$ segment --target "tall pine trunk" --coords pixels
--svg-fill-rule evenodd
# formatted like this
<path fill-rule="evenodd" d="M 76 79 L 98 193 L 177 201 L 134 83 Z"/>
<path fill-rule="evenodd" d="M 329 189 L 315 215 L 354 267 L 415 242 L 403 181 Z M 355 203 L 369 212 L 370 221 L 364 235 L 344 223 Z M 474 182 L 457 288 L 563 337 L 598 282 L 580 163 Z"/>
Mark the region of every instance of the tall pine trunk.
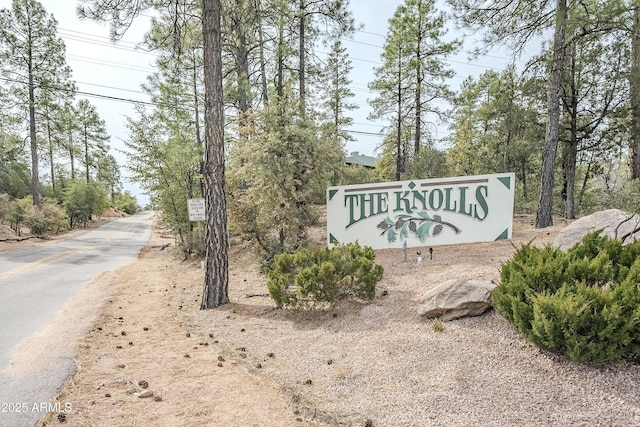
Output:
<path fill-rule="evenodd" d="M 221 0 L 203 0 L 202 7 L 203 40 L 204 46 L 205 126 L 205 154 L 204 177 L 206 220 L 205 234 L 206 262 L 205 279 L 201 309 L 212 309 L 229 302 L 228 291 L 228 248 L 227 219 L 225 187 L 224 125 L 221 46 Z"/>
<path fill-rule="evenodd" d="M 567 91 L 569 98 L 566 103 L 568 112 L 570 133 L 568 140 L 564 141 L 563 166 L 563 176 L 564 180 L 563 187 L 563 196 L 565 203 L 565 218 L 570 219 L 575 219 L 575 205 L 574 200 L 578 145 L 578 92 L 576 78 L 576 50 L 575 45 L 572 48 L 570 59 L 569 80 L 568 79 L 569 86 Z"/>
<path fill-rule="evenodd" d="M 565 40 L 567 21 L 567 0 L 557 0 L 556 11 L 556 20 L 554 36 L 552 68 L 548 86 L 547 103 L 547 121 L 544 148 L 543 146 L 536 224 L 537 229 L 553 225 L 553 195 L 555 162 L 559 138 L 560 106 L 560 95 L 561 83 L 564 66 Z"/>
<path fill-rule="evenodd" d="M 575 184 L 577 160 L 577 149 L 578 143 L 576 134 L 572 133 L 568 141 L 564 143 L 565 148 L 564 152 L 563 167 L 564 182 L 563 187 L 563 194 L 565 201 L 565 217 L 568 219 L 575 219 Z M 571 127 L 576 126 L 572 122 Z M 572 121 L 576 119 L 573 117 Z"/>
<path fill-rule="evenodd" d="M 75 182 L 75 157 L 73 143 L 73 133 L 71 127 L 69 127 L 68 132 L 68 139 L 69 143 L 68 147 L 70 159 L 71 175 L 71 180 Z"/>
<path fill-rule="evenodd" d="M 87 131 L 87 127 L 85 123 L 83 131 L 84 147 L 85 175 L 86 183 L 89 184 L 90 180 L 89 161 L 90 163 L 89 154 L 88 138 Z"/>
<path fill-rule="evenodd" d="M 400 181 L 401 177 L 402 163 L 401 140 L 402 133 L 401 130 L 402 121 L 401 110 L 402 105 L 401 104 L 402 99 L 401 84 L 402 71 L 401 66 L 401 59 L 402 49 L 400 45 L 398 48 L 398 76 L 397 99 L 397 115 L 398 113 L 397 122 L 397 143 L 396 150 L 397 148 L 396 159 L 396 181 Z"/>
<path fill-rule="evenodd" d="M 197 82 L 198 82 L 197 63 L 197 56 L 196 58 L 195 48 L 192 52 L 192 60 L 193 68 L 192 79 L 194 106 L 194 116 L 196 135 L 196 147 L 199 151 L 203 146 L 201 131 L 200 120 L 199 94 Z M 200 188 L 200 193 L 204 198 L 204 185 L 202 176 L 204 175 L 204 162 L 201 156 L 199 164 L 200 180 L 199 184 Z"/>
<path fill-rule="evenodd" d="M 32 177 L 31 190 L 34 206 L 41 209 L 40 191 L 39 172 L 38 151 L 36 133 L 35 102 L 35 87 L 33 65 L 33 58 L 30 51 L 28 54 L 28 73 L 29 111 L 29 137 L 30 141 Z"/>
<path fill-rule="evenodd" d="M 264 37 L 262 23 L 262 10 L 260 1 L 256 0 L 255 5 L 258 27 L 259 55 L 260 67 L 262 95 L 262 101 L 266 107 L 268 103 L 268 88 L 266 70 L 266 64 L 264 50 Z"/>
<path fill-rule="evenodd" d="M 300 109 L 300 115 L 302 119 L 306 118 L 306 74 L 305 51 L 305 39 L 306 17 L 306 9 L 304 0 L 300 0 L 299 7 L 299 73 Z"/>
<path fill-rule="evenodd" d="M 635 0 L 634 5 L 633 26 L 631 36 L 631 70 L 629 74 L 631 127 L 629 157 L 629 179 L 635 179 L 640 178 L 640 1 Z"/>
<path fill-rule="evenodd" d="M 248 38 L 242 23 L 239 19 L 238 15 L 234 14 L 232 18 L 234 22 L 235 31 L 237 31 L 237 42 L 233 48 L 233 52 L 236 68 L 236 77 L 238 89 L 238 108 L 241 114 L 240 122 L 242 127 L 244 119 L 249 108 L 249 103 L 251 88 L 251 83 L 249 79 L 249 47 Z M 248 10 L 243 1 L 237 0 L 236 3 L 237 10 Z"/>
<path fill-rule="evenodd" d="M 416 86 L 415 101 L 415 124 L 414 147 L 414 156 L 417 156 L 419 154 L 420 148 L 422 121 L 421 122 L 422 109 L 421 96 L 422 98 L 421 88 L 422 90 L 421 63 L 418 59 L 416 72 L 417 76 Z M 420 49 L 418 46 L 417 58 L 420 59 Z"/>
<path fill-rule="evenodd" d="M 50 114 L 48 111 L 46 119 L 47 132 L 48 146 L 48 152 L 50 167 L 51 181 L 52 191 L 55 195 L 56 189 L 55 175 L 54 152 L 54 148 L 52 138 L 51 121 Z"/>
<path fill-rule="evenodd" d="M 420 149 L 422 121 L 422 83 L 423 79 L 422 74 L 422 52 L 421 48 L 424 35 L 422 31 L 422 15 L 420 12 L 418 18 L 419 20 L 418 25 L 418 39 L 417 39 L 415 56 L 416 60 L 416 68 L 415 72 L 416 78 L 415 105 L 415 124 L 414 147 L 414 157 L 418 156 Z M 421 2 L 417 5 L 420 10 Z"/>

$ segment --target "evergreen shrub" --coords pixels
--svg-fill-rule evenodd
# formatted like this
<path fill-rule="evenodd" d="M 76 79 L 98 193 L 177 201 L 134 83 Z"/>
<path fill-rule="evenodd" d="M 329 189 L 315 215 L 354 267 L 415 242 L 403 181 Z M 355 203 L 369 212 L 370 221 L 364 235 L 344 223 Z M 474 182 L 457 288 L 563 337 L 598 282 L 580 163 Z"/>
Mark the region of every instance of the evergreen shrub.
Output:
<path fill-rule="evenodd" d="M 383 275 L 383 267 L 375 262 L 375 253 L 371 247 L 361 247 L 357 242 L 326 248 L 313 251 L 302 249 L 295 252 L 277 255 L 267 271 L 269 293 L 278 308 L 285 307 L 310 309 L 330 307 L 341 298 L 349 296 L 370 300 L 374 298 L 376 285 Z"/>
<path fill-rule="evenodd" d="M 64 211 L 55 202 L 45 201 L 41 209 L 39 209 L 32 205 L 28 205 L 24 210 L 23 222 L 29 227 L 31 234 L 41 237 L 45 235 L 47 231 L 53 231 L 57 233 L 61 228 L 68 228 L 68 223 Z M 24 199 L 20 201 L 22 203 Z"/>
<path fill-rule="evenodd" d="M 113 195 L 112 202 L 114 208 L 118 210 L 122 211 L 129 215 L 134 215 L 138 210 L 137 200 L 134 197 L 127 193 L 121 193 Z"/>
<path fill-rule="evenodd" d="M 80 224 L 85 224 L 95 215 L 101 212 L 109 206 L 109 202 L 107 193 L 103 186 L 96 182 L 87 183 L 77 182 L 68 187 L 65 193 L 63 206 L 69 219 L 69 224 L 72 229 Z"/>
<path fill-rule="evenodd" d="M 619 242 L 600 235 L 599 230 L 586 236 L 566 253 L 549 245 L 539 248 L 526 243 L 502 267 L 500 284 L 492 293 L 492 301 L 495 309 L 527 339 L 542 349 L 567 356 L 570 360 L 599 364 L 627 359 L 637 359 L 640 353 L 640 241 L 624 246 Z"/>

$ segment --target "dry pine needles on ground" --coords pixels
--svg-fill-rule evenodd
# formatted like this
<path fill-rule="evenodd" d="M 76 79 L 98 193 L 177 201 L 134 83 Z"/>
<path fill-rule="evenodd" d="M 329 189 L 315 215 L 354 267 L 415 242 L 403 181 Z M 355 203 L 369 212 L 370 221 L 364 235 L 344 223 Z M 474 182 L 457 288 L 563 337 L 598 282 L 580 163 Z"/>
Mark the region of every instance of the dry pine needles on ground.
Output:
<path fill-rule="evenodd" d="M 418 317 L 417 310 L 423 292 L 452 277 L 498 280 L 500 265 L 515 252 L 512 242 L 505 241 L 435 248 L 433 260 L 403 262 L 402 250 L 385 250 L 377 252 L 377 260 L 386 270 L 372 304 L 343 300 L 333 310 L 324 312 L 300 312 L 276 309 L 266 294 L 266 278 L 258 272 L 258 264 L 249 249 L 232 246 L 230 295 L 232 303 L 214 310 L 199 311 L 203 276 L 196 263 L 179 262 L 169 252 L 150 248 L 168 242 L 157 229 L 139 261 L 100 278 L 89 286 L 109 288 L 101 307 L 105 311 L 78 347 L 78 374 L 67 383 L 56 398 L 58 402 L 71 404 L 72 410 L 64 416 L 67 425 L 86 426 L 190 425 L 195 426 L 302 426 L 306 425 L 365 426 L 435 426 L 640 425 L 640 369 L 636 364 L 597 368 L 570 363 L 536 349 L 520 337 L 505 320 L 492 311 L 478 317 L 441 323 Z M 513 243 L 551 243 L 562 225 L 540 231 L 533 228 L 531 217 L 516 217 Z M 58 414 L 47 414 L 42 425 L 59 425 Z M 320 243 L 325 238 L 322 226 L 312 233 Z"/>

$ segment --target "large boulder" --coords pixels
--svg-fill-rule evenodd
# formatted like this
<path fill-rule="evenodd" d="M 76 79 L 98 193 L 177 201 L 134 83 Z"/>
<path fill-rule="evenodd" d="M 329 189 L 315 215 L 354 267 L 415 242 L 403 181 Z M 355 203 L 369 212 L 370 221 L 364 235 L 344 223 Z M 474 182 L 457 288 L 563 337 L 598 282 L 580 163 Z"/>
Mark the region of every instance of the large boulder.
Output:
<path fill-rule="evenodd" d="M 481 314 L 491 307 L 491 301 L 490 292 L 498 286 L 491 281 L 481 280 L 457 279 L 451 279 L 442 283 L 429 291 L 423 296 L 423 301 L 418 311 L 421 316 L 430 318 L 435 317 L 441 318 L 444 322 L 462 317 L 477 316 Z"/>
<path fill-rule="evenodd" d="M 583 217 L 575 221 L 560 231 L 552 245 L 566 251 L 577 243 L 586 235 L 597 230 L 602 229 L 602 234 L 614 239 L 621 240 L 625 244 L 631 242 L 640 238 L 640 231 L 636 231 L 640 226 L 640 217 L 636 214 L 629 214 L 617 209 L 611 209 L 597 212 L 588 216 Z"/>

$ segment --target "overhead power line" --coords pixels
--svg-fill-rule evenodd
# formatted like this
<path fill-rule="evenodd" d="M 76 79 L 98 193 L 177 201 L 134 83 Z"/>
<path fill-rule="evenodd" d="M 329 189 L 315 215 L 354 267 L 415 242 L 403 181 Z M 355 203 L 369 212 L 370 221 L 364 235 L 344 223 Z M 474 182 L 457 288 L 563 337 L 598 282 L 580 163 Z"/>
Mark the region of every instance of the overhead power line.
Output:
<path fill-rule="evenodd" d="M 379 133 L 374 132 L 362 131 L 348 129 L 344 129 L 343 131 L 349 133 L 354 134 L 371 136 L 382 137 L 386 137 L 387 135 Z"/>
<path fill-rule="evenodd" d="M 144 50 L 139 48 L 139 44 L 127 41 L 119 41 L 115 45 L 109 37 L 63 28 L 59 28 L 60 34 L 69 39 L 95 45 L 159 57 L 158 53 Z M 70 59 L 81 62 L 98 65 L 146 73 L 152 73 L 154 69 L 141 67 L 136 65 L 99 59 L 76 55 L 67 55 Z M 495 69 L 497 68 L 476 63 L 459 61 L 450 59 L 449 62 L 466 66 L 478 67 L 485 69 Z M 355 57 L 350 57 L 352 60 L 371 64 L 382 65 L 381 61 Z M 382 45 L 358 41 L 356 40 L 343 38 L 343 40 L 354 43 L 365 45 L 382 49 Z M 379 33 L 362 30 L 356 30 L 356 32 L 378 36 L 383 38 L 387 36 Z M 356 87 L 352 87 L 353 91 L 364 92 L 369 89 L 361 89 Z M 453 77 L 464 79 L 468 77 L 457 74 Z M 487 57 L 492 57 L 504 60 L 509 60 L 505 58 L 487 55 Z M 111 87 L 111 89 L 129 91 L 125 89 Z M 327 54 L 328 52 L 317 51 L 321 53 Z"/>
<path fill-rule="evenodd" d="M 99 43 L 103 43 L 107 42 L 117 47 L 117 48 L 122 47 L 129 49 L 138 47 L 138 43 L 121 40 L 115 43 L 108 37 L 99 35 L 92 33 L 83 32 L 64 28 L 58 27 L 58 33 L 64 36 L 69 37 L 74 37 L 88 41 L 95 41 Z M 118 44 L 122 46 L 118 46 Z"/>
<path fill-rule="evenodd" d="M 140 54 L 159 57 L 159 53 L 146 50 L 140 48 L 141 44 L 122 40 L 115 43 L 108 37 L 59 27 L 60 34 L 63 38 L 77 42 Z M 139 72 L 151 73 L 156 70 L 150 68 L 145 68 L 137 65 L 120 62 L 110 61 L 78 55 L 67 55 L 71 60 Z M 123 97 L 103 94 L 90 91 L 75 91 L 79 95 L 99 99 L 132 104 L 138 104 L 157 107 L 162 106 L 162 104 Z M 76 82 L 79 84 L 138 94 L 145 94 L 145 92 L 87 82 Z M 448 61 L 452 63 L 488 69 L 496 69 L 493 67 L 474 63 L 452 60 Z M 382 44 L 371 43 L 350 39 L 342 39 L 352 43 L 383 49 Z M 380 137 L 385 136 L 379 133 L 363 131 L 353 129 L 346 131 L 354 134 Z M 382 62 L 363 58 L 350 57 L 351 60 L 373 64 L 382 65 Z M 359 33 L 385 38 L 384 34 L 362 30 L 355 30 Z M 359 83 L 351 83 L 352 90 L 361 92 L 369 91 L 356 86 L 367 86 Z M 489 58 L 496 58 L 506 61 L 510 59 L 497 56 L 484 55 Z M 380 126 L 375 124 L 358 123 L 359 125 L 372 126 Z M 457 74 L 455 78 L 467 78 Z M 327 52 L 317 51 L 326 54 Z M 10 79 L 2 79 L 8 81 Z"/>
<path fill-rule="evenodd" d="M 104 88 L 110 89 L 127 92 L 136 93 L 141 94 L 148 95 L 148 93 L 143 91 L 128 89 L 121 88 L 110 86 L 98 84 L 90 83 L 86 82 L 76 81 L 76 83 L 86 85 Z"/>
<path fill-rule="evenodd" d="M 154 72 L 156 70 L 152 68 L 146 68 L 112 61 L 108 61 L 87 57 L 75 55 L 67 55 L 67 59 L 68 58 L 74 61 L 109 67 L 129 70 L 134 71 L 141 72 L 149 74 Z"/>
<path fill-rule="evenodd" d="M 135 43 L 126 41 L 120 41 L 114 42 L 108 37 L 87 33 L 62 28 L 58 28 L 59 34 L 65 39 L 71 40 L 84 43 L 132 52 L 139 54 L 149 55 L 156 57 L 161 55 L 157 52 L 146 50 L 141 48 L 139 43 Z"/>
<path fill-rule="evenodd" d="M 138 104 L 157 107 L 162 105 L 154 102 L 119 97 L 91 92 L 83 91 L 75 91 L 75 93 L 81 95 L 93 98 L 107 100 L 117 102 L 122 102 L 134 105 Z M 352 134 L 368 136 L 382 137 L 383 138 L 388 135 L 379 132 L 375 132 L 352 129 L 345 129 L 342 131 Z M 69 91 L 62 88 L 58 88 L 45 85 L 40 86 L 67 92 Z M 0 77 L 0 80 L 11 82 L 16 82 L 20 83 L 19 81 L 12 79 Z M 366 126 L 381 126 L 381 125 L 362 123 L 359 122 L 355 124 Z M 107 88 L 116 89 L 108 86 L 100 85 L 94 85 Z M 122 91 L 126 89 L 118 89 Z M 89 83 L 82 83 L 87 84 L 92 85 Z M 229 116 L 228 117 L 233 118 L 233 116 Z M 136 92 L 135 90 L 130 92 Z M 143 91 L 138 93 L 144 93 Z"/>
<path fill-rule="evenodd" d="M 96 98 L 112 100 L 114 101 L 127 102 L 133 104 L 140 104 L 154 106 L 159 106 L 159 104 L 147 101 L 138 100 L 107 95 L 96 93 L 69 89 L 43 84 L 38 85 L 38 87 L 58 91 L 60 92 L 73 93 Z M 12 83 L 20 83 L 24 84 L 24 82 L 17 80 L 4 77 L 0 77 L 0 81 L 1 80 Z M 119 90 L 127 90 L 125 89 L 117 89 Z M 87 84 L 92 85 L 89 83 L 82 83 Z M 94 86 L 100 86 L 99 84 Z M 102 86 L 108 88 L 108 86 Z M 116 89 L 118 88 L 111 88 Z"/>
<path fill-rule="evenodd" d="M 151 106 L 159 106 L 161 105 L 151 102 L 124 98 L 107 95 L 94 93 L 90 92 L 81 91 L 77 91 L 76 93 L 82 95 L 94 98 L 103 99 L 134 104 L 139 104 Z"/>

